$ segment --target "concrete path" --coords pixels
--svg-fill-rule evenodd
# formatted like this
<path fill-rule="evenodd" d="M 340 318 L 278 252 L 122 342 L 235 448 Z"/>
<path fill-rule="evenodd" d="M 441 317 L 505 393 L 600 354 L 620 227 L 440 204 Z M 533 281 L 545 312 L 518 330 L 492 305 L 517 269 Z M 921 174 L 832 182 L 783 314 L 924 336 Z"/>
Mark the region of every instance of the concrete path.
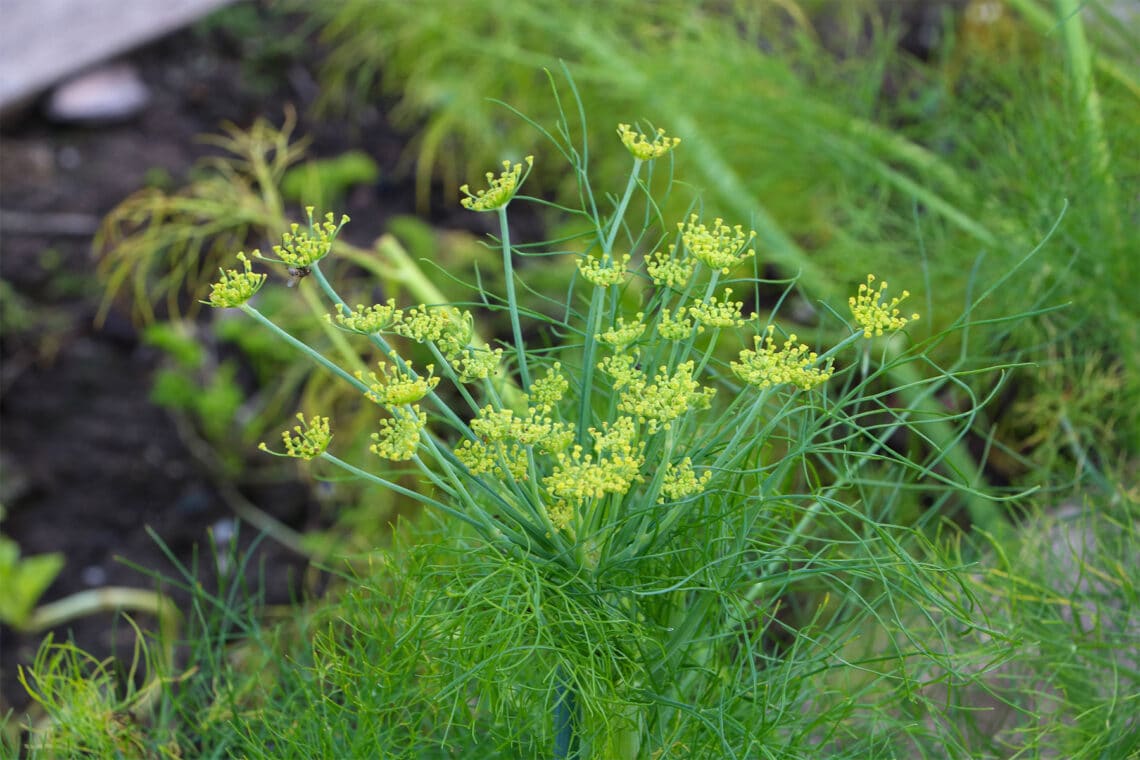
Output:
<path fill-rule="evenodd" d="M 59 81 L 92 66 L 189 24 L 233 0 L 0 0 L 0 111 L 35 95 Z"/>

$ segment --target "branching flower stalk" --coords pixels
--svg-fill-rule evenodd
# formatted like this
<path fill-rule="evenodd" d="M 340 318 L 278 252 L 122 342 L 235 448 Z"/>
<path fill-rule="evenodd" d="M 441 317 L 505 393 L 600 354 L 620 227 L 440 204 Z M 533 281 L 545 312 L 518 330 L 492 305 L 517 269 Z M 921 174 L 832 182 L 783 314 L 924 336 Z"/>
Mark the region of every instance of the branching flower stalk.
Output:
<path fill-rule="evenodd" d="M 604 218 L 584 199 L 583 217 L 592 220 L 597 255 L 582 254 L 566 314 L 584 314 L 583 325 L 551 323 L 559 335 L 581 334 L 581 344 L 557 344 L 538 354 L 524 345 L 507 212 L 534 160 L 511 165 L 476 193 L 461 187 L 465 208 L 497 212 L 519 388 L 504 383 L 503 351 L 479 340 L 470 314 L 443 302 L 401 308 L 396 302 L 349 307 L 319 266 L 347 218 L 293 227 L 274 250 L 278 262 L 313 279 L 332 306 L 329 324 L 347 334 L 364 336 L 387 357 L 374 369 L 350 372 L 273 323 L 250 303 L 266 281 L 245 255 L 213 285 L 208 304 L 238 309 L 358 391 L 380 414 L 370 451 L 382 460 L 412 463 L 423 476 L 423 489 L 413 489 L 329 451 L 334 436 L 328 418 L 304 415 L 282 436 L 283 455 L 330 465 L 415 501 L 472 529 L 502 562 L 533 568 L 541 583 L 580 599 L 590 613 L 643 637 L 635 642 L 592 635 L 589 647 L 570 633 L 585 620 L 554 620 L 538 598 L 530 603 L 538 634 L 555 636 L 555 645 L 528 654 L 551 664 L 552 744 L 556 758 L 651 756 L 670 745 L 664 734 L 704 674 L 731 667 L 740 635 L 738 610 L 757 602 L 789 549 L 803 542 L 826 506 L 870 486 L 858 476 L 863 464 L 896 465 L 925 476 L 931 466 L 911 464 L 882 445 L 888 435 L 909 424 L 901 414 L 885 431 L 863 427 L 858 416 L 867 386 L 855 383 L 836 396 L 828 387 L 851 366 L 842 362 L 852 345 L 902 330 L 919 315 L 899 312 L 906 291 L 889 300 L 872 275 L 851 300 L 847 337 L 820 352 L 780 329 L 775 316 L 742 315 L 744 302 L 719 280 L 755 254 L 753 230 L 696 215 L 672 225 L 674 242 L 654 250 L 617 251 L 619 236 L 633 226 L 628 217 L 639 200 L 656 209 L 642 170 L 681 142 L 659 130 L 647 135 L 621 124 L 617 134 L 634 159 L 624 191 Z M 772 503 L 801 500 L 807 505 L 780 543 L 762 538 L 757 526 L 780 524 Z M 632 275 L 652 284 L 639 311 L 626 312 L 621 293 Z M 432 362 L 417 364 L 393 349 L 392 336 L 425 345 Z M 437 388 L 445 383 L 454 388 L 466 411 L 455 410 Z M 475 596 L 455 614 L 472 614 L 486 601 Z M 646 229 L 631 241 L 667 239 Z M 594 676 L 611 671 L 622 674 L 606 682 Z"/>

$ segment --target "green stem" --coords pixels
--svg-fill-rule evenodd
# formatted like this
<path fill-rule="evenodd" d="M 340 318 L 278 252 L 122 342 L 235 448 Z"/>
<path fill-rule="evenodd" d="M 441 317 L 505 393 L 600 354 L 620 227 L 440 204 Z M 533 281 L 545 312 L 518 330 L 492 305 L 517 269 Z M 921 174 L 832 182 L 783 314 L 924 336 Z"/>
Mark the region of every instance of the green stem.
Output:
<path fill-rule="evenodd" d="M 485 528 L 484 524 L 468 515 L 445 504 L 436 500 L 355 466 L 327 452 L 320 453 L 321 458 L 348 472 L 362 479 L 388 489 L 452 516 L 473 527 L 483 533 Z"/>
<path fill-rule="evenodd" d="M 522 336 L 514 278 L 512 253 L 506 205 L 497 209 L 500 226 L 500 235 L 509 311 L 518 364 L 522 387 L 524 391 L 529 391 L 531 384 L 524 343 Z"/>
<path fill-rule="evenodd" d="M 602 288 L 594 287 L 586 320 L 585 333 L 583 337 L 582 384 L 579 396 L 579 409 L 577 431 L 577 444 L 585 446 L 587 432 L 591 422 L 591 399 L 597 342 L 595 337 L 599 330 L 604 294 Z"/>
<path fill-rule="evenodd" d="M 626 187 L 614 214 L 609 232 L 603 243 L 603 255 L 612 255 L 614 243 L 635 188 L 643 161 L 635 158 Z"/>
<path fill-rule="evenodd" d="M 303 353 L 320 365 L 347 382 L 362 393 L 366 394 L 371 390 L 365 384 L 309 346 L 284 330 L 249 304 L 242 304 L 239 308 L 248 315 L 268 329 L 287 343 Z"/>
<path fill-rule="evenodd" d="M 593 287 L 583 340 L 582 385 L 579 400 L 577 443 L 585 446 L 586 433 L 591 421 L 591 401 L 597 344 L 595 336 L 599 332 L 604 303 L 604 290 L 600 287 Z M 602 240 L 602 255 L 612 257 L 614 244 L 633 193 L 637 185 L 637 181 L 643 161 L 635 158 L 626 187 L 613 216 L 610 228 Z"/>
<path fill-rule="evenodd" d="M 558 760 L 579 760 L 581 753 L 579 724 L 581 719 L 581 715 L 573 685 L 565 677 L 563 666 L 559 666 L 558 680 L 555 686 L 554 722 L 555 738 L 554 757 Z"/>

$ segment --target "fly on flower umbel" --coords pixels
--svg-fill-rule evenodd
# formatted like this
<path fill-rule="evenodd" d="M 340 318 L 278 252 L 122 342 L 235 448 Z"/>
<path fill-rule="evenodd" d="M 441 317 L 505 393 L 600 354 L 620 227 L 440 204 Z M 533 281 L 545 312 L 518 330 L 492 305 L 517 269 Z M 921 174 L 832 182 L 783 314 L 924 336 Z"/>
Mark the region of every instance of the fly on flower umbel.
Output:
<path fill-rule="evenodd" d="M 287 283 L 287 287 L 294 287 L 305 277 L 311 274 L 311 268 L 306 266 L 300 267 L 288 267 L 289 280 Z"/>

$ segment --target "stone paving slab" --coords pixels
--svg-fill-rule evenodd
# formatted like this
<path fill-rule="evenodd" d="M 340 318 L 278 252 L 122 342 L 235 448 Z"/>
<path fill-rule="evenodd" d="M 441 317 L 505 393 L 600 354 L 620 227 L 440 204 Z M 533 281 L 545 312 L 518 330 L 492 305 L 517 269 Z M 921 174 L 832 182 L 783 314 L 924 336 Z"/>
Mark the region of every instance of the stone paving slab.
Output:
<path fill-rule="evenodd" d="M 0 109 L 5 109 L 35 95 L 59 81 L 91 66 L 135 48 L 191 23 L 233 0 L 0 0 Z"/>

